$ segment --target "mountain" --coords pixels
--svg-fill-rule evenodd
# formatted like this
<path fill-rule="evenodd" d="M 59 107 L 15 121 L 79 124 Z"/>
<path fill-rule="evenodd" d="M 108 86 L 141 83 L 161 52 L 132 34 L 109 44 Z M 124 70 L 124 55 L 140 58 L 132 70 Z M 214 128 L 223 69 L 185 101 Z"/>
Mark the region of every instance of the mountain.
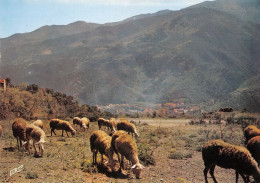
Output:
<path fill-rule="evenodd" d="M 2 46 L 2 55 L 1 72 L 5 77 L 9 77 L 16 82 L 36 83 L 44 87 L 53 88 L 73 96 L 90 105 L 100 104 L 104 105 L 112 103 L 134 103 L 138 102 L 147 103 L 183 102 L 188 105 L 193 104 L 210 106 L 227 105 L 235 102 L 227 100 L 228 96 L 239 102 L 238 97 L 245 94 L 235 92 L 250 81 L 259 81 L 254 78 L 258 75 L 260 66 L 260 25 L 256 22 L 247 20 L 221 9 L 206 7 L 200 5 L 177 11 L 164 11 L 153 14 L 136 16 L 117 23 L 97 25 L 81 23 L 86 26 L 78 32 L 70 34 L 66 31 L 53 37 L 47 33 L 52 27 L 41 28 L 37 31 L 26 34 L 28 41 L 21 39 L 15 40 L 13 36 L 4 39 L 6 44 Z M 247 108 L 254 111 L 259 110 L 259 104 L 245 103 L 237 108 Z M 238 4 L 242 1 L 229 0 L 230 3 Z M 46 36 L 34 36 L 40 30 L 45 33 L 38 34 Z M 255 94 L 248 92 L 247 97 Z M 62 29 L 68 30 L 65 25 Z"/>
<path fill-rule="evenodd" d="M 235 16 L 243 20 L 247 21 L 251 21 L 256 23 L 260 23 L 260 1 L 258 0 L 218 0 L 214 1 L 208 1 L 189 7 L 190 8 L 202 7 L 211 8 L 220 11 L 226 12 Z"/>

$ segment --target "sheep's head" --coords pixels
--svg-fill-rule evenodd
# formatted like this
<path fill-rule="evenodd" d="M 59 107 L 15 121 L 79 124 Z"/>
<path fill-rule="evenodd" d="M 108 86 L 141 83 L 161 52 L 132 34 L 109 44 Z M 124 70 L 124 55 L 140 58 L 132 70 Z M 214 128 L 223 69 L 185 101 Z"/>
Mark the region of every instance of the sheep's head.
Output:
<path fill-rule="evenodd" d="M 134 165 L 131 167 L 131 168 L 137 179 L 138 178 L 139 180 L 140 176 L 142 169 L 146 168 L 141 164 L 139 163 Z"/>
<path fill-rule="evenodd" d="M 72 130 L 71 133 L 73 136 L 76 134 L 76 130 Z"/>

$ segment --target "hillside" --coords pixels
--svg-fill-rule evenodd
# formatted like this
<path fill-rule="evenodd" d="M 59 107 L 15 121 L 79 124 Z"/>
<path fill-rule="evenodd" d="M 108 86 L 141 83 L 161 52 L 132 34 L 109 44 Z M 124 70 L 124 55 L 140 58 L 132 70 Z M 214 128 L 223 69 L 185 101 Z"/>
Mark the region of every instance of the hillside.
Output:
<path fill-rule="evenodd" d="M 219 104 L 230 105 L 236 102 L 228 103 L 227 97 L 240 88 L 242 84 L 259 74 L 260 62 L 260 25 L 251 21 L 246 20 L 217 8 L 202 7 L 198 6 L 177 11 L 163 11 L 158 13 L 138 16 L 114 24 L 94 25 L 79 32 L 55 37 L 39 38 L 34 41 L 14 41 L 12 36 L 4 40 L 8 46 L 3 45 L 1 69 L 2 76 L 11 77 L 13 81 L 35 83 L 48 88 L 52 88 L 77 98 L 81 101 L 93 105 L 99 104 L 104 105 L 112 103 L 130 103 L 139 102 L 160 103 L 176 101 L 191 104 L 202 104 L 208 106 Z M 259 104 L 253 107 L 245 103 L 239 107 L 259 110 Z M 35 40 L 33 32 L 25 34 L 29 40 Z M 232 1 L 230 2 L 237 4 L 241 1 Z M 260 100 L 257 94 L 256 99 Z"/>
<path fill-rule="evenodd" d="M 68 96 L 65 94 L 46 88 L 41 88 L 35 84 L 28 85 L 24 83 L 14 86 L 10 87 L 5 91 L 0 88 L 0 119 L 19 117 L 24 118 L 28 120 L 35 119 L 39 118 L 40 119 L 63 118 L 61 119 L 72 118 L 76 116 L 87 117 L 93 121 L 97 120 L 98 117 L 102 116 L 110 117 L 113 115 L 111 113 L 99 111 L 96 107 L 87 105 L 86 104 L 82 105 L 78 103 L 78 101 L 74 100 L 72 96 Z"/>

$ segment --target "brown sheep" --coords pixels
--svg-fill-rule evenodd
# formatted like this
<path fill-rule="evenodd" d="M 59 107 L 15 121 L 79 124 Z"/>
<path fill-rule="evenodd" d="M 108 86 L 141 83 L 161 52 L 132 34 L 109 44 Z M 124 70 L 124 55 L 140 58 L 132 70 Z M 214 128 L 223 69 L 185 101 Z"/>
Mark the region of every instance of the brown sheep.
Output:
<path fill-rule="evenodd" d="M 80 125 L 80 118 L 78 117 L 74 117 L 73 119 L 73 123 L 76 127 L 76 125 Z"/>
<path fill-rule="evenodd" d="M 103 163 L 103 154 L 105 154 L 109 159 L 109 163 L 113 171 L 114 167 L 113 160 L 113 156 L 114 152 L 111 146 L 111 136 L 107 135 L 104 131 L 98 130 L 97 130 L 93 132 L 90 137 L 90 144 L 91 150 L 93 154 L 93 165 L 97 164 L 96 163 L 97 153 L 100 152 L 101 156 L 101 160 Z"/>
<path fill-rule="evenodd" d="M 256 126 L 252 125 L 247 126 L 244 130 L 244 135 L 246 139 L 245 144 L 247 144 L 247 143 L 251 138 L 256 136 L 260 136 L 260 128 L 259 130 Z"/>
<path fill-rule="evenodd" d="M 99 118 L 98 121 L 98 123 L 99 129 L 100 131 L 102 126 L 107 127 L 107 128 L 112 130 L 112 126 L 109 121 L 109 120 L 103 118 Z"/>
<path fill-rule="evenodd" d="M 133 137 L 133 135 L 134 133 L 137 138 L 139 136 L 136 130 L 136 129 L 135 125 L 125 120 L 121 120 L 121 121 L 117 123 L 117 130 L 123 130 L 129 133 L 129 134 L 131 133 Z"/>
<path fill-rule="evenodd" d="M 120 167 L 119 171 L 121 172 L 124 167 L 124 157 L 132 163 L 132 167 L 131 168 L 137 179 L 138 178 L 139 180 L 141 172 L 144 167 L 142 164 L 140 164 L 138 156 L 138 151 L 137 146 L 135 142 L 132 137 L 125 132 L 125 131 L 120 130 L 113 133 L 112 138 L 111 145 L 115 153 L 117 154 L 119 162 L 120 162 Z M 121 157 L 120 159 L 119 155 L 120 153 Z"/>
<path fill-rule="evenodd" d="M 17 143 L 18 149 L 21 148 L 22 148 L 23 144 L 26 140 L 26 128 L 28 125 L 28 124 L 25 120 L 21 118 L 16 118 L 18 119 L 15 119 L 12 125 L 13 136 L 17 139 Z M 26 149 L 28 148 L 27 144 L 26 146 L 25 145 Z M 19 141 L 20 142 L 20 148 L 19 146 Z"/>
<path fill-rule="evenodd" d="M 110 130 L 111 128 L 112 132 L 116 131 L 117 122 L 115 118 L 111 118 L 109 121 L 110 125 Z"/>
<path fill-rule="evenodd" d="M 35 121 L 31 124 L 33 124 L 41 128 L 42 130 L 43 128 L 43 124 L 42 120 L 39 120 L 39 119 Z"/>
<path fill-rule="evenodd" d="M 43 156 L 44 146 L 43 148 L 43 143 L 45 143 L 45 140 L 46 136 L 44 131 L 39 127 L 33 124 L 31 124 L 26 127 L 26 137 L 28 145 L 28 151 L 30 155 L 30 147 L 29 149 L 30 140 L 34 141 L 33 142 L 33 146 L 35 150 L 35 156 L 38 156 L 37 150 L 36 149 L 35 144 L 38 144 L 39 148 L 40 154 L 39 156 Z"/>
<path fill-rule="evenodd" d="M 67 132 L 71 132 L 71 134 L 72 136 L 76 134 L 76 132 L 72 127 L 69 122 L 58 119 L 51 119 L 50 123 L 51 133 L 51 137 L 52 135 L 52 131 L 56 136 L 55 130 L 54 132 L 55 128 L 57 130 L 62 130 L 62 137 L 63 135 L 63 134 L 64 129 L 66 133 L 69 138 L 69 136 Z"/>
<path fill-rule="evenodd" d="M 217 182 L 214 175 L 214 170 L 216 165 L 225 168 L 229 169 L 230 168 L 236 170 L 236 182 L 238 182 L 238 173 L 241 175 L 245 182 L 247 182 L 245 175 L 251 175 L 254 177 L 255 181 L 259 182 L 260 180 L 260 170 L 257 163 L 251 155 L 250 153 L 245 147 L 233 145 L 226 143 L 219 139 L 217 140 L 213 140 L 209 141 L 203 146 L 202 153 L 202 157 L 204 161 L 205 168 L 204 170 L 205 182 L 208 183 L 207 176 L 208 171 L 210 170 L 211 177 L 213 178 L 214 182 Z"/>
<path fill-rule="evenodd" d="M 256 136 L 252 138 L 248 141 L 247 146 L 247 148 L 250 152 L 254 158 L 258 163 L 259 165 L 260 163 L 260 136 Z"/>
<path fill-rule="evenodd" d="M 2 126 L 0 124 L 0 138 L 2 136 L 3 130 Z"/>

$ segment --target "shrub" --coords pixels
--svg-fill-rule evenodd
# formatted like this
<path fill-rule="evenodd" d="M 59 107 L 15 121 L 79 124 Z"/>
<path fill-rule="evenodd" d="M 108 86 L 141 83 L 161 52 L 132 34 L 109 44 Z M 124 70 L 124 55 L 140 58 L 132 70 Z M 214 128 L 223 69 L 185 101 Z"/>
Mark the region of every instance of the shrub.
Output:
<path fill-rule="evenodd" d="M 97 173 L 98 171 L 97 167 L 92 165 L 92 163 L 91 159 L 89 159 L 84 156 L 83 159 L 82 163 L 81 164 L 81 165 L 83 172 L 93 173 Z"/>
<path fill-rule="evenodd" d="M 185 151 L 181 150 L 183 151 L 174 150 L 176 149 L 171 149 L 170 152 L 169 156 L 168 157 L 168 158 L 173 159 L 179 159 L 190 158 L 192 157 L 192 153 Z"/>
<path fill-rule="evenodd" d="M 37 179 L 38 178 L 38 174 L 35 172 L 27 172 L 26 177 L 26 179 Z"/>
<path fill-rule="evenodd" d="M 143 144 L 138 144 L 138 158 L 142 161 L 144 165 L 148 166 L 149 165 L 155 165 L 156 163 L 154 157 L 152 155 L 153 151 L 151 151 L 149 147 L 147 145 Z"/>

